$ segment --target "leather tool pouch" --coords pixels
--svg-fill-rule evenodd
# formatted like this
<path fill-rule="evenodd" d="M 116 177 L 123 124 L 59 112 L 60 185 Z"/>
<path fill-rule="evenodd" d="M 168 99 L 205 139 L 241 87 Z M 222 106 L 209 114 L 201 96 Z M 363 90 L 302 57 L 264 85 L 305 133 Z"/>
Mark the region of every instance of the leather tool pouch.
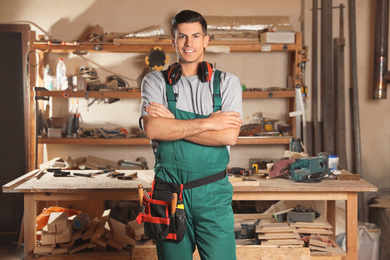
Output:
<path fill-rule="evenodd" d="M 136 219 L 138 224 L 144 223 L 144 232 L 146 236 L 152 239 L 163 240 L 173 240 L 179 242 L 183 240 L 186 227 L 186 216 L 183 201 L 183 190 L 195 188 L 204 185 L 220 180 L 226 177 L 226 171 L 222 171 L 222 172 L 183 184 L 177 184 L 155 179 L 153 182 L 151 191 L 147 193 L 149 195 L 143 197 L 143 203 L 144 205 Z M 178 193 L 177 205 L 175 214 L 170 214 L 171 210 L 172 197 L 173 193 Z"/>
<path fill-rule="evenodd" d="M 170 239 L 179 242 L 184 238 L 186 223 L 186 219 L 182 195 L 183 185 L 171 183 L 156 179 L 153 183 L 152 189 L 148 194 L 150 198 L 144 197 L 143 201 L 144 205 L 144 211 L 139 214 L 137 218 L 138 223 L 144 222 L 144 232 L 146 236 L 153 239 L 162 240 Z M 176 211 L 174 214 L 171 214 L 171 208 L 172 194 L 177 192 L 178 196 Z"/>

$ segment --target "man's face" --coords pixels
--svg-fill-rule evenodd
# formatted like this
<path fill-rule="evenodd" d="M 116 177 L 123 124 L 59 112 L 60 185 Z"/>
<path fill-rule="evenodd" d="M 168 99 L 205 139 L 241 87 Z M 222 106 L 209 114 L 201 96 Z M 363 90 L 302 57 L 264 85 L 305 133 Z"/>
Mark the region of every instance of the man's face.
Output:
<path fill-rule="evenodd" d="M 182 23 L 177 26 L 177 30 L 175 35 L 172 39 L 173 46 L 175 47 L 179 60 L 180 64 L 200 62 L 203 61 L 204 52 L 204 48 L 208 45 L 209 39 L 209 35 L 204 35 L 200 22 L 196 22 L 194 23 Z"/>

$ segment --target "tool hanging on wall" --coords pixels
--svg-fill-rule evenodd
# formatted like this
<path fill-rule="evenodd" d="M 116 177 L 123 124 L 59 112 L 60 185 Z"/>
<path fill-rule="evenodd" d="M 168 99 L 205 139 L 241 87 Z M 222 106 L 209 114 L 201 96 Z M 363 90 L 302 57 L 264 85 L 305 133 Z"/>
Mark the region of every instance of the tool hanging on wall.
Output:
<path fill-rule="evenodd" d="M 322 0 L 321 3 L 321 106 L 321 110 L 323 125 L 322 124 L 323 147 L 322 151 L 333 155 L 335 150 L 334 147 L 335 142 L 334 139 L 334 98 L 333 65 L 333 47 L 332 23 L 333 25 L 332 16 L 332 0 Z"/>
<path fill-rule="evenodd" d="M 153 71 L 160 71 L 163 69 L 164 65 L 168 63 L 169 59 L 169 58 L 165 53 L 161 47 L 155 46 L 157 47 L 153 47 L 150 52 L 145 58 L 145 62 L 152 70 Z"/>
<path fill-rule="evenodd" d="M 345 45 L 344 28 L 344 5 L 340 4 L 339 8 L 340 14 L 340 27 L 339 38 L 334 38 L 334 76 L 335 92 L 334 91 L 335 104 L 335 154 L 339 156 L 339 166 L 343 169 L 347 169 L 346 141 L 345 119 L 345 88 L 344 75 L 345 71 L 344 66 L 344 49 Z"/>
<path fill-rule="evenodd" d="M 312 81 L 312 106 L 313 128 L 313 154 L 317 154 L 322 151 L 322 146 L 321 137 L 322 135 L 321 130 L 322 130 L 321 126 L 321 122 L 319 122 L 318 113 L 318 106 L 319 102 L 318 97 L 318 0 L 313 0 L 313 5 L 312 39 Z"/>
<path fill-rule="evenodd" d="M 387 99 L 387 84 L 390 80 L 390 73 L 388 70 L 388 41 L 389 19 L 389 0 L 375 0 L 375 32 L 374 55 L 374 78 L 373 99 Z"/>

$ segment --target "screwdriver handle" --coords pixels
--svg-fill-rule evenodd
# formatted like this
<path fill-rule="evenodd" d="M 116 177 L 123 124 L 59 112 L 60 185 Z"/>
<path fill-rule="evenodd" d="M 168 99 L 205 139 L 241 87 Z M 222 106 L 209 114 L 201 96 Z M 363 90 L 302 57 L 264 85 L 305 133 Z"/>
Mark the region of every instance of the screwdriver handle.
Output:
<path fill-rule="evenodd" d="M 177 202 L 177 193 L 173 193 L 172 196 L 171 209 L 171 213 L 172 215 L 175 214 L 176 210 Z"/>
<path fill-rule="evenodd" d="M 140 203 L 140 207 L 144 206 L 143 205 L 143 197 L 144 193 L 143 190 L 143 186 L 144 185 L 140 184 L 138 186 L 138 194 Z"/>

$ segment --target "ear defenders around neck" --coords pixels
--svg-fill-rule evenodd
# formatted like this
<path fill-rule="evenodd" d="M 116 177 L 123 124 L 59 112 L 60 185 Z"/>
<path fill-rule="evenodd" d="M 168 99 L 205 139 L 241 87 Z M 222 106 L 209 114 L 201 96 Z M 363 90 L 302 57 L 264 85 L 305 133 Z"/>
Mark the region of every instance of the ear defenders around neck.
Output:
<path fill-rule="evenodd" d="M 173 64 L 168 67 L 167 71 L 166 78 L 167 83 L 171 85 L 175 85 L 180 79 L 182 75 L 182 68 L 180 64 L 176 63 Z M 204 61 L 199 64 L 198 69 L 198 75 L 202 83 L 203 82 L 209 82 L 211 79 L 213 72 L 213 65 L 205 61 Z"/>

